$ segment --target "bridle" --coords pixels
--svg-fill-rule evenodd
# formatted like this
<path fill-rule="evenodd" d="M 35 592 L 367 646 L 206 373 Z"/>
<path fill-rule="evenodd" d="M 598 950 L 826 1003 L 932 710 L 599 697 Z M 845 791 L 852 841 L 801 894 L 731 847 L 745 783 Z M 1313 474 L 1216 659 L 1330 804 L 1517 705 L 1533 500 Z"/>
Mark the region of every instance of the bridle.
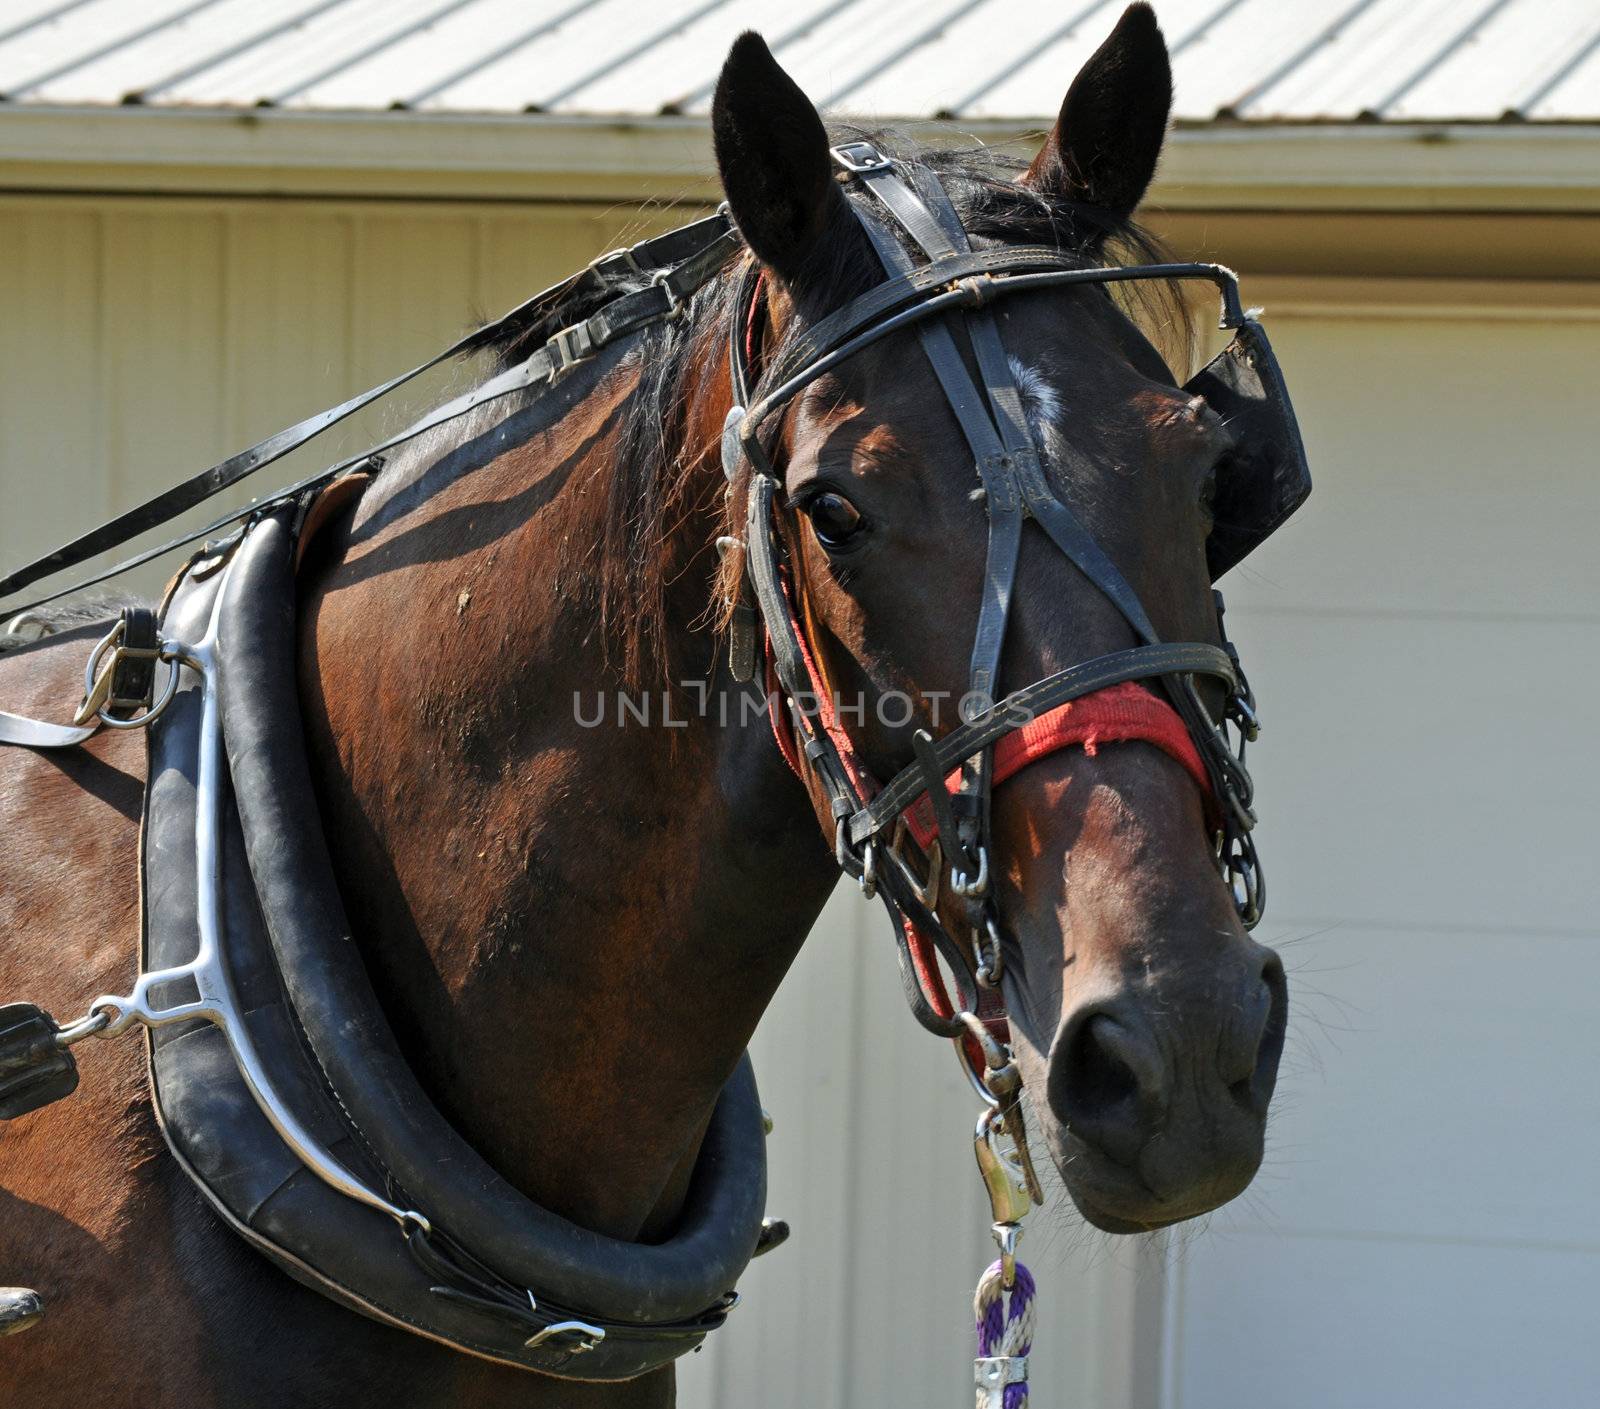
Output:
<path fill-rule="evenodd" d="M 773 695 L 774 729 L 798 773 L 802 757 L 822 789 L 834 823 L 836 859 L 868 895 L 881 895 L 893 921 L 909 1005 L 921 1025 L 962 1045 L 975 1081 L 993 1078 L 996 1054 L 979 1035 L 1007 1040 L 998 988 L 1002 963 L 991 824 L 993 787 L 1037 759 L 1094 739 L 1144 739 L 1184 763 L 1207 797 L 1218 862 L 1246 928 L 1259 921 L 1265 894 L 1254 840 L 1253 788 L 1241 754 L 1258 729 L 1252 696 L 1231 644 L 1162 642 L 1134 589 L 1047 481 L 991 306 L 999 298 L 1033 290 L 1147 279 L 1207 279 L 1222 292 L 1222 328 L 1246 325 L 1232 271 L 1206 263 L 1084 268 L 1058 248 L 1028 246 L 975 250 L 939 178 L 926 166 L 896 162 L 865 140 L 833 148 L 832 157 L 859 198 L 849 202 L 889 275 L 882 283 L 788 339 L 757 378 L 738 316 L 728 351 L 734 403 L 726 421 L 722 452 L 731 487 L 746 482 L 745 599 L 734 609 L 732 651 L 735 674 L 748 680 L 753 653 L 744 641 L 759 610 L 778 693 Z M 843 726 L 796 608 L 779 520 L 782 477 L 768 450 L 774 418 L 808 386 L 881 338 L 912 326 L 973 455 L 989 523 L 982 597 L 960 725 L 937 740 L 921 729 L 913 737 L 914 759 L 885 784 L 873 778 Z M 1073 665 L 997 700 L 995 695 L 1025 520 L 1030 520 L 1115 605 L 1140 644 Z M 952 934 L 935 909 L 942 882 L 962 903 L 969 944 Z M 1219 682 L 1226 700 L 1221 720 L 1211 718 L 1195 679 Z M 908 831 L 927 853 L 921 875 L 903 852 Z M 955 340 L 958 321 L 969 342 L 979 377 L 971 376 Z M 917 264 L 879 217 L 891 219 L 923 257 Z M 736 309 L 760 296 L 752 262 Z M 1160 682 L 1171 704 L 1133 682 Z M 936 959 L 942 959 L 956 990 L 950 994 Z"/>

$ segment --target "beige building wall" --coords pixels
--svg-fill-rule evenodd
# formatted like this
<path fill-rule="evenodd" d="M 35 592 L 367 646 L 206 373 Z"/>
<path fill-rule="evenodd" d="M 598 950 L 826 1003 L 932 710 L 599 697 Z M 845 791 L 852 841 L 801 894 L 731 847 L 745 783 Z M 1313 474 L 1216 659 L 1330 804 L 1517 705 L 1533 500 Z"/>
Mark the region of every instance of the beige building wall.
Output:
<path fill-rule="evenodd" d="M 1295 1020 L 1267 1166 L 1250 1195 L 1200 1228 L 1141 1243 L 1088 1233 L 1059 1200 L 1029 1228 L 1024 1251 L 1043 1285 L 1034 1403 L 1103 1409 L 1579 1404 L 1600 1376 L 1591 1312 L 1600 1301 L 1600 1239 L 1587 1183 L 1600 1158 L 1593 995 L 1600 991 L 1600 924 L 1593 864 L 1600 779 L 1592 728 L 1600 658 L 1599 484 L 1592 428 L 1593 370 L 1600 362 L 1600 287 L 1585 281 L 1491 284 L 1462 264 L 1444 281 L 1378 260 L 1322 278 L 1304 227 L 1292 243 L 1243 256 L 1246 299 L 1263 303 L 1300 407 L 1319 489 L 1305 513 L 1224 586 L 1268 728 L 1252 759 L 1260 784 L 1271 907 L 1263 937 L 1286 945 Z M 0 196 L 0 560 L 10 564 L 289 422 L 420 359 L 479 315 L 499 311 L 641 229 L 626 206 L 53 194 Z M 974 1106 L 949 1051 L 906 1016 L 879 913 L 841 892 L 757 1036 L 757 1069 L 774 1118 L 771 1213 L 792 1220 L 795 1238 L 746 1277 L 744 1307 L 683 1373 L 685 1405 L 921 1408 L 970 1402 L 970 1288 L 989 1255 L 984 1204 L 969 1149 Z M 1218 254 L 1252 216 L 1189 216 L 1179 233 Z M 1415 262 L 1456 227 L 1444 221 L 1405 247 Z M 392 410 L 344 443 L 352 450 L 403 415 Z"/>

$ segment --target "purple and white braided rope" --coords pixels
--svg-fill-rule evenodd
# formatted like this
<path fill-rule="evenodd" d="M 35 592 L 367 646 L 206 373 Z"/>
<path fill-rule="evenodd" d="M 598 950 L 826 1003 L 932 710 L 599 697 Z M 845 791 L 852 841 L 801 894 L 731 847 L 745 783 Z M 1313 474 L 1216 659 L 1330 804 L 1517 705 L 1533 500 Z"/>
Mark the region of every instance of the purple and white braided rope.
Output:
<path fill-rule="evenodd" d="M 1008 1298 L 1003 1287 L 1001 1262 L 997 1260 L 982 1275 L 975 1294 L 974 1305 L 979 1358 L 1027 1356 L 1031 1348 L 1035 1326 L 1035 1281 L 1025 1264 L 1016 1261 L 1014 1285 Z M 1003 1409 L 1026 1409 L 1028 1402 L 1028 1385 L 1025 1381 L 1006 1384 L 1003 1393 Z M 977 1409 L 988 1409 L 994 1400 L 981 1387 L 977 1396 Z"/>

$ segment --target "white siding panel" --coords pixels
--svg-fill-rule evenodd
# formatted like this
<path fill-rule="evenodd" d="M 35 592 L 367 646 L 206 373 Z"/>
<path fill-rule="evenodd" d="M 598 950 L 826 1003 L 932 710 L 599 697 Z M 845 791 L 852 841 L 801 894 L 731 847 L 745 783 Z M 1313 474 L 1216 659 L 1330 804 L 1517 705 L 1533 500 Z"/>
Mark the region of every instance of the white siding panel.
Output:
<path fill-rule="evenodd" d="M 5 335 L 0 338 L 0 530 L 0 555 L 12 563 L 54 548 L 86 521 L 118 507 L 111 491 L 104 428 L 104 368 L 99 354 L 102 311 L 100 300 L 102 226 L 98 215 L 84 210 L 64 211 L 36 203 L 0 205 L 0 309 L 4 309 Z"/>
<path fill-rule="evenodd" d="M 223 268 L 225 256 L 222 215 L 212 212 L 186 217 L 161 209 L 112 210 L 103 219 L 101 294 L 104 335 L 97 350 L 104 366 L 106 434 L 112 498 L 121 504 L 135 500 L 154 475 L 170 481 L 209 464 L 228 452 L 221 373 L 229 348 Z"/>
<path fill-rule="evenodd" d="M 1499 322 L 1460 311 L 1405 320 L 1297 315 L 1291 304 L 1272 324 L 1302 408 L 1318 491 L 1300 517 L 1229 582 L 1230 622 L 1263 703 L 1267 728 L 1252 761 L 1259 782 L 1271 903 L 1262 938 L 1282 945 L 1290 976 L 1292 1025 L 1264 1170 L 1246 1197 L 1175 1242 L 1168 1290 L 1164 1409 L 1285 1404 L 1350 1408 L 1588 1404 L 1599 1368 L 1590 1324 L 1600 1285 L 1600 1225 L 1591 1200 L 1600 1104 L 1589 1078 L 1600 1054 L 1592 1012 L 1600 981 L 1600 909 L 1593 854 L 1600 827 L 1600 755 L 1593 743 L 1600 595 L 1589 532 L 1598 508 L 1585 379 L 1600 353 L 1600 324 Z"/>
<path fill-rule="evenodd" d="M 1600 481 L 1593 433 L 1594 367 L 1600 354 L 1600 322 L 1449 317 L 1399 322 L 1358 306 L 1343 318 L 1301 315 L 1292 303 L 1272 302 L 1264 318 L 1297 405 L 1316 488 L 1306 508 L 1222 584 L 1233 607 L 1437 614 L 1466 618 L 1554 616 L 1600 620 L 1600 555 L 1589 550 L 1593 526 L 1600 518 Z"/>
<path fill-rule="evenodd" d="M 1264 733 L 1250 754 L 1264 820 L 1260 840 L 1271 889 L 1270 914 L 1311 919 L 1355 918 L 1423 926 L 1589 929 L 1596 921 L 1594 864 L 1600 755 L 1593 745 L 1595 670 L 1600 658 L 1600 623 L 1516 622 L 1237 610 L 1228 615 L 1263 710 Z"/>
<path fill-rule="evenodd" d="M 1165 1409 L 1415 1409 L 1422 1405 L 1456 1409 L 1574 1409 L 1593 1404 L 1600 1377 L 1600 1341 L 1594 1334 L 1594 1307 L 1600 1303 L 1600 1253 L 1474 1243 L 1284 1237 L 1207 1240 L 1204 1256 L 1179 1259 L 1183 1312 L 1174 1345 L 1174 1391 Z"/>
<path fill-rule="evenodd" d="M 376 213 L 361 220 L 357 228 L 351 289 L 355 381 L 361 385 L 374 384 L 437 351 L 441 341 L 455 338 L 468 330 L 477 282 L 478 247 L 472 222 L 457 213 L 412 209 L 400 214 Z"/>
<path fill-rule="evenodd" d="M 352 222 L 343 215 L 281 207 L 264 211 L 228 211 L 226 218 L 226 308 L 230 333 L 226 348 L 227 437 L 230 447 L 247 445 L 280 429 L 286 416 L 296 419 L 316 412 L 356 379 L 352 353 L 353 328 L 350 313 L 350 281 L 353 258 Z M 271 376 L 252 375 L 262 365 L 274 369 Z"/>

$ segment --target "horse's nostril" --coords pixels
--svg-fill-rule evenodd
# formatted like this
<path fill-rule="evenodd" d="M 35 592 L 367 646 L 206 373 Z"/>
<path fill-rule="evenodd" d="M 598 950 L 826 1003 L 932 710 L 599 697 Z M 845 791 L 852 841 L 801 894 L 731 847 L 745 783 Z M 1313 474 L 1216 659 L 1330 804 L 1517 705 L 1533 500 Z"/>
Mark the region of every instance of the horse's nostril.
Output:
<path fill-rule="evenodd" d="M 1264 1115 L 1271 1099 L 1284 1043 L 1287 1024 L 1287 984 L 1281 962 L 1276 954 L 1269 951 L 1261 972 L 1264 1014 L 1259 1026 L 1253 1050 L 1250 1055 L 1249 1074 L 1229 1083 L 1229 1091 L 1240 1105 L 1257 1115 Z"/>
<path fill-rule="evenodd" d="M 1132 1069 L 1119 1050 L 1126 1046 L 1124 1032 L 1115 1020 L 1103 1014 L 1094 1016 L 1080 1029 L 1068 1054 L 1069 1067 L 1068 1098 L 1075 1107 L 1086 1110 L 1103 1110 L 1136 1095 L 1139 1083 Z"/>
<path fill-rule="evenodd" d="M 1131 1163 L 1136 1157 L 1161 1106 L 1164 1082 L 1159 1052 L 1140 1031 L 1103 1010 L 1087 1012 L 1069 1026 L 1064 1047 L 1052 1066 L 1051 1105 L 1073 1133 L 1121 1163 Z"/>

